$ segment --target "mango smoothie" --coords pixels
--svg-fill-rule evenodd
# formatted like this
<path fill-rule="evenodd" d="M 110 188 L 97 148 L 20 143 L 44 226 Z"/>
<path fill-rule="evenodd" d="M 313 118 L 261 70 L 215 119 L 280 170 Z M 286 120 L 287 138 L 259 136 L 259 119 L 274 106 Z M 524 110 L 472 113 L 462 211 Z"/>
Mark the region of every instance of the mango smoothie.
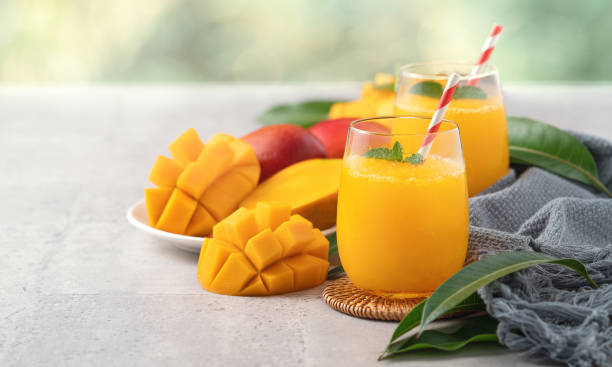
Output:
<path fill-rule="evenodd" d="M 467 175 L 469 195 L 472 196 L 482 191 L 507 173 L 509 168 L 509 156 L 507 132 L 505 109 L 500 97 L 494 96 L 484 100 L 476 99 L 458 99 L 451 102 L 445 116 L 448 120 L 456 121 L 459 126 L 462 142 Z M 431 116 L 435 112 L 439 99 L 418 95 L 408 95 L 397 102 L 402 104 L 396 106 L 395 115 L 406 115 Z M 394 129 L 394 133 L 401 132 Z"/>
<path fill-rule="evenodd" d="M 337 234 L 340 258 L 348 276 L 354 284 L 361 288 L 384 294 L 392 293 L 410 297 L 426 296 L 462 267 L 467 249 L 469 219 L 465 170 L 463 162 L 440 156 L 430 155 L 422 164 L 414 165 L 409 163 L 369 158 L 356 154 L 345 154 L 342 171 L 338 202 Z"/>
<path fill-rule="evenodd" d="M 436 110 L 442 89 L 446 84 L 450 71 L 463 75 L 445 114 L 445 118 L 457 123 L 460 131 L 466 169 L 469 195 L 474 196 L 495 182 L 507 173 L 509 168 L 509 155 L 506 116 L 497 69 L 489 64 L 481 74 L 470 75 L 473 63 L 426 62 L 406 65 L 400 71 L 396 96 L 395 115 L 402 115 L 431 117 Z M 476 82 L 472 86 L 468 85 L 468 81 Z"/>

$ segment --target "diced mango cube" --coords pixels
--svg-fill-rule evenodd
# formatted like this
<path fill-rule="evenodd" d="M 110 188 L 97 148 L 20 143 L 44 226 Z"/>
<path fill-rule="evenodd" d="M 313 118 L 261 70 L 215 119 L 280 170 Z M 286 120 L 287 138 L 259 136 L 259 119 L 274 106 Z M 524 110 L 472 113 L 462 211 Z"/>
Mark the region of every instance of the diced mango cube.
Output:
<path fill-rule="evenodd" d="M 294 277 L 292 269 L 282 261 L 279 261 L 274 264 L 263 271 L 262 271 L 261 275 L 268 291 L 272 294 L 278 294 L 290 292 L 295 290 L 294 281 Z"/>
<path fill-rule="evenodd" d="M 304 250 L 305 253 L 312 255 L 319 258 L 327 258 L 329 251 L 329 242 L 326 237 L 322 234 L 320 230 L 316 228 L 313 228 L 312 231 L 313 236 L 313 240 L 309 242 L 306 246 Z"/>
<path fill-rule="evenodd" d="M 260 168 L 259 164 L 255 164 L 257 165 L 238 166 L 234 168 L 234 172 L 238 173 L 244 177 L 250 182 L 256 186 L 259 180 L 261 168 Z"/>
<path fill-rule="evenodd" d="M 178 178 L 176 186 L 188 194 L 193 198 L 199 198 L 202 194 L 210 185 L 216 177 L 216 173 L 203 165 L 195 162 L 192 162 L 187 165 Z"/>
<path fill-rule="evenodd" d="M 208 288 L 210 284 L 219 272 L 222 267 L 232 253 L 240 253 L 237 249 L 231 245 L 218 240 L 205 238 L 201 252 L 198 267 L 197 277 L 203 287 Z"/>
<path fill-rule="evenodd" d="M 254 209 L 241 208 L 214 226 L 212 239 L 205 239 L 202 248 L 198 265 L 198 278 L 203 288 L 213 292 L 231 295 L 256 296 L 271 295 L 295 291 L 316 286 L 325 281 L 329 264 L 327 260 L 329 244 L 327 240 L 318 229 L 314 229 L 309 221 L 298 215 L 289 216 L 288 205 L 283 203 L 258 203 Z M 271 229 L 280 222 L 275 231 Z M 268 223 L 268 227 L 261 226 Z"/>
<path fill-rule="evenodd" d="M 238 295 L 243 296 L 259 296 L 268 294 L 267 289 L 260 275 L 256 275 L 247 285 L 247 286 L 242 289 Z"/>
<path fill-rule="evenodd" d="M 218 293 L 231 294 L 239 293 L 243 288 L 257 273 L 243 253 L 234 253 L 229 256 L 227 260 L 221 268 L 210 285 L 211 290 Z"/>
<path fill-rule="evenodd" d="M 363 85 L 360 99 L 353 101 L 343 102 L 339 102 L 332 105 L 329 112 L 329 118 L 333 119 L 337 118 L 352 117 L 367 117 L 388 115 L 393 113 L 395 105 L 395 94 L 394 90 L 383 88 L 376 88 L 376 86 L 387 84 L 394 84 L 395 78 L 391 75 L 377 74 L 374 82 L 368 82 Z"/>
<path fill-rule="evenodd" d="M 238 204 L 254 187 L 252 183 L 237 173 L 231 171 L 216 180 L 204 193 L 200 201 L 211 213 L 217 220 L 221 220 L 229 215 L 237 208 Z"/>
<path fill-rule="evenodd" d="M 149 176 L 151 182 L 163 190 L 151 191 L 147 190 L 145 194 L 150 226 L 175 233 L 193 236 L 205 236 L 210 234 L 214 225 L 237 209 L 240 202 L 256 187 L 260 173 L 260 167 L 254 151 L 248 144 L 227 134 L 216 134 L 204 145 L 194 129 L 189 129 L 168 146 L 173 159 L 162 156 L 158 157 Z M 193 201 L 202 204 L 194 206 Z M 181 193 L 174 193 L 177 189 Z"/>
<path fill-rule="evenodd" d="M 259 202 L 255 209 L 255 215 L 257 219 L 260 231 L 269 228 L 273 231 L 282 223 L 288 220 L 291 215 L 291 207 L 289 204 L 278 202 Z"/>
<path fill-rule="evenodd" d="M 230 144 L 230 145 L 234 151 L 234 166 L 243 166 L 254 165 L 259 166 L 259 162 L 253 151 L 250 145 L 244 141 L 240 139 L 234 139 Z"/>
<path fill-rule="evenodd" d="M 194 128 L 191 128 L 181 135 L 168 146 L 169 150 L 175 161 L 184 166 L 197 159 L 204 146 L 197 133 Z"/>
<path fill-rule="evenodd" d="M 168 232 L 183 234 L 186 229 L 197 206 L 197 202 L 179 189 L 174 189 L 156 225 L 157 228 Z"/>
<path fill-rule="evenodd" d="M 312 225 L 308 220 L 298 215 L 292 215 L 290 220 L 283 223 L 274 231 L 274 233 L 283 247 L 283 256 L 286 257 L 299 253 L 309 242 L 313 240 Z"/>
<path fill-rule="evenodd" d="M 172 188 L 162 187 L 158 188 L 149 188 L 145 189 L 145 201 L 147 212 L 148 221 L 150 226 L 155 227 L 159 218 L 160 217 L 173 190 Z"/>
<path fill-rule="evenodd" d="M 150 181 L 157 186 L 164 187 L 169 187 L 171 188 L 175 186 L 177 182 L 179 176 L 183 170 L 183 166 L 172 160 L 164 156 L 158 156 L 158 157 L 150 173 L 149 178 Z"/>
<path fill-rule="evenodd" d="M 325 280 L 329 266 L 328 262 L 319 258 L 306 254 L 296 255 L 285 260 L 285 262 L 293 271 L 295 275 L 294 279 L 296 289 L 305 289 L 310 288 L 322 283 Z"/>
<path fill-rule="evenodd" d="M 199 264 L 200 260 L 202 260 L 202 254 L 204 254 L 205 253 L 209 243 L 212 240 L 209 238 L 204 238 L 204 240 L 201 248 L 201 252 L 198 264 Z"/>
<path fill-rule="evenodd" d="M 261 270 L 278 260 L 282 257 L 283 248 L 276 238 L 276 237 L 268 227 L 262 231 L 249 239 L 245 247 L 245 253 L 258 270 Z"/>
<path fill-rule="evenodd" d="M 392 74 L 379 72 L 375 74 L 374 83 L 374 85 L 378 85 L 393 84 L 395 83 L 395 76 Z"/>
<path fill-rule="evenodd" d="M 218 133 L 214 135 L 205 143 L 208 145 L 214 146 L 220 144 L 228 144 L 234 141 L 235 139 L 234 137 L 228 134 L 222 133 Z"/>
<path fill-rule="evenodd" d="M 231 169 L 233 167 L 234 151 L 224 136 L 218 139 L 214 139 L 223 134 L 217 134 L 212 139 L 207 142 L 198 158 L 196 162 L 210 170 L 212 175 L 216 178 L 221 176 Z"/>
<path fill-rule="evenodd" d="M 198 203 L 195 211 L 186 229 L 185 234 L 191 236 L 204 236 L 208 234 L 216 223 L 215 219 L 212 216 L 202 205 Z"/>
<path fill-rule="evenodd" d="M 232 240 L 227 229 L 227 224 L 225 221 L 221 221 L 214 225 L 212 231 L 212 237 L 218 240 L 224 241 L 230 243 L 231 243 Z"/>
<path fill-rule="evenodd" d="M 200 278 L 201 274 L 200 273 L 200 269 L 204 269 L 205 267 L 203 266 L 208 248 L 209 248 L 209 244 L 212 242 L 212 238 L 204 238 L 201 249 L 198 261 L 198 269 L 197 276 L 199 281 L 203 281 Z"/>
<path fill-rule="evenodd" d="M 250 238 L 254 236 L 259 232 L 257 223 L 254 211 L 243 208 L 240 208 L 223 220 L 227 237 L 230 241 L 229 242 L 242 249 Z"/>

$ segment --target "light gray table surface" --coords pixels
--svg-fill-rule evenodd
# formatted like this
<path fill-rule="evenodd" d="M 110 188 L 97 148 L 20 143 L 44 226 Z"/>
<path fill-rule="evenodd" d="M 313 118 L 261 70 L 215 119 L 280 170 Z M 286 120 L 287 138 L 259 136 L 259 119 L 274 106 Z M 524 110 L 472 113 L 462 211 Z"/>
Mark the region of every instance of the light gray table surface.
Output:
<path fill-rule="evenodd" d="M 324 85 L 237 85 L 66 87 L 0 87 L 0 366 L 83 365 L 114 366 L 371 366 L 375 365 L 488 366 L 519 366 L 533 363 L 498 346 L 471 346 L 458 353 L 424 352 L 402 360 L 375 362 L 397 324 L 357 319 L 332 310 L 321 301 L 322 287 L 277 297 L 249 298 L 223 296 L 205 292 L 195 278 L 197 255 L 180 251 L 131 227 L 125 219 L 125 208 L 142 197 L 149 171 L 157 154 L 167 154 L 167 143 L 193 125 L 204 139 L 220 131 L 240 136 L 257 127 L 254 117 L 273 104 L 313 98 L 350 98 L 358 96 L 358 84 Z M 507 113 L 541 119 L 561 127 L 592 133 L 612 139 L 612 85 L 587 86 L 510 85 L 505 88 Z"/>

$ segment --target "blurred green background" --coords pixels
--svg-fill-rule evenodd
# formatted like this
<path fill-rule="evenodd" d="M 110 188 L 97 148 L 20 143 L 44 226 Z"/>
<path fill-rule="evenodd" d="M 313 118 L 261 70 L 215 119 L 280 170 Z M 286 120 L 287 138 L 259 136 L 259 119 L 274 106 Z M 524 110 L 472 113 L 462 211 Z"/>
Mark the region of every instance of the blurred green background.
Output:
<path fill-rule="evenodd" d="M 571 1 L 555 0 L 459 1 L 264 0 L 258 1 L 236 0 L 25 0 L 19 1 L 5 0 L 0 3 L 0 83 L 136 83 L 230 81 L 348 81 L 369 79 L 376 71 L 393 71 L 395 64 L 435 59 L 475 60 L 493 23 L 503 24 L 505 28 L 491 61 L 500 68 L 503 81 L 591 81 L 612 79 L 612 20 L 612 0 Z"/>

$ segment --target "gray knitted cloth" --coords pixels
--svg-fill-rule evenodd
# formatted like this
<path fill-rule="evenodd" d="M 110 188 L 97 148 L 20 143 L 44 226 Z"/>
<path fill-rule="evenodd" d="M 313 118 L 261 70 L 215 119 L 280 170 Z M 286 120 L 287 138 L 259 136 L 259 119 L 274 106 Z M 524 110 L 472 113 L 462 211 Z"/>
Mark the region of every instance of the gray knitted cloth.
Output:
<path fill-rule="evenodd" d="M 591 277 L 601 286 L 595 290 L 578 274 L 561 266 L 553 265 L 536 266 L 504 277 L 479 291 L 487 305 L 488 312 L 499 321 L 497 333 L 501 343 L 526 355 L 548 358 L 574 366 L 612 366 L 612 329 L 609 324 L 612 311 L 612 200 L 595 192 L 587 186 L 532 166 L 517 177 L 514 170 L 480 195 L 470 199 L 470 242 L 467 259 L 473 259 L 493 253 L 517 250 L 536 251 L 559 257 L 575 257 L 585 264 Z M 596 160 L 601 181 L 612 190 L 612 143 L 596 137 L 572 133 L 587 146 Z"/>

